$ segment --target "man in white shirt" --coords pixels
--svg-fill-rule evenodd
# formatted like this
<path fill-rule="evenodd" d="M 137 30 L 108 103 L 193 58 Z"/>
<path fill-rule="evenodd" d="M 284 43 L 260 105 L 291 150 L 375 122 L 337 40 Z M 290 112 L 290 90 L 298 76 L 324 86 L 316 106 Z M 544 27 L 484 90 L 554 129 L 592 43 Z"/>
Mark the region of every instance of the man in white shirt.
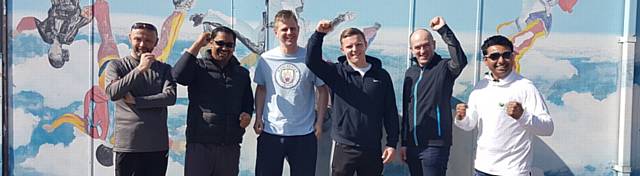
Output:
<path fill-rule="evenodd" d="M 532 167 L 532 139 L 535 135 L 542 136 L 549 136 L 553 133 L 554 125 L 543 98 L 533 83 L 512 70 L 516 55 L 513 51 L 513 44 L 506 37 L 498 35 L 491 37 L 484 41 L 482 48 L 485 63 L 491 73 L 486 75 L 474 88 L 469 98 L 468 105 L 458 104 L 456 108 L 455 125 L 464 130 L 470 131 L 479 126 L 474 176 L 504 175 L 509 176 L 526 176 L 531 175 Z"/>

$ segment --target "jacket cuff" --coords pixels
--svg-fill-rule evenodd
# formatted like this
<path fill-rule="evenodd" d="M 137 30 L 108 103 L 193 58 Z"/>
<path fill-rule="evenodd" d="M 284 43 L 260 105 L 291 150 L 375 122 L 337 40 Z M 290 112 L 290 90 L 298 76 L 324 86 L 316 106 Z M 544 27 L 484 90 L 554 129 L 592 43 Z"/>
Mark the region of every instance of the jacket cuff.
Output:
<path fill-rule="evenodd" d="M 397 148 L 397 141 L 393 141 L 391 142 L 387 142 L 386 146 L 396 149 L 394 148 Z"/>
<path fill-rule="evenodd" d="M 313 35 L 316 37 L 320 37 L 321 38 L 327 35 L 327 33 L 326 33 L 315 31 Z"/>
<path fill-rule="evenodd" d="M 445 24 L 445 25 L 436 31 L 440 34 L 444 34 L 449 31 L 450 31 L 450 29 L 448 25 L 449 24 Z"/>

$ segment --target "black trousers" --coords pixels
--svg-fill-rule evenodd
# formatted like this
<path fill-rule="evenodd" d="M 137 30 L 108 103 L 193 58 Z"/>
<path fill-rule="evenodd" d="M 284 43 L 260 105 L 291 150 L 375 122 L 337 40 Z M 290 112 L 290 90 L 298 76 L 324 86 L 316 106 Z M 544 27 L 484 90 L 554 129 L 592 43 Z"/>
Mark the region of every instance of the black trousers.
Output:
<path fill-rule="evenodd" d="M 168 157 L 168 151 L 161 151 L 157 152 L 116 152 L 115 175 L 118 176 L 165 176 L 167 167 Z"/>
<path fill-rule="evenodd" d="M 290 176 L 314 176 L 316 171 L 317 147 L 317 140 L 314 133 L 300 136 L 280 136 L 262 132 L 258 138 L 256 162 L 255 175 L 258 176 L 282 176 L 284 159 L 286 158 L 290 167 Z"/>
<path fill-rule="evenodd" d="M 230 144 L 226 145 L 212 144 L 192 143 L 188 143 L 186 147 L 185 165 L 184 172 L 184 176 L 238 176 L 239 171 L 240 144 Z"/>
<path fill-rule="evenodd" d="M 450 146 L 433 146 L 423 147 L 407 146 L 407 163 L 409 167 L 410 172 L 412 176 L 445 176 L 446 174 L 448 161 L 449 161 L 450 150 Z"/>
<path fill-rule="evenodd" d="M 334 152 L 332 162 L 332 176 L 353 176 L 355 172 L 360 176 L 378 176 L 382 175 L 383 169 L 383 163 L 381 158 L 382 154 L 381 149 L 375 150 L 366 150 L 353 146 L 336 143 L 334 148 Z"/>

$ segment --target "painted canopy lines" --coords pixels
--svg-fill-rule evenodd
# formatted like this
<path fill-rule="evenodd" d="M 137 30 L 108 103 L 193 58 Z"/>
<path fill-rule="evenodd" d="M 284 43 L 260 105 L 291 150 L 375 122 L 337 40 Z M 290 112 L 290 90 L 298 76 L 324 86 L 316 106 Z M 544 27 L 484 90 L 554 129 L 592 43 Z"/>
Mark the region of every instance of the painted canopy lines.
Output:
<path fill-rule="evenodd" d="M 496 28 L 496 33 L 507 35 L 514 44 L 514 49 L 517 54 L 514 66 L 517 72 L 520 72 L 520 61 L 522 57 L 533 45 L 538 38 L 549 35 L 552 23 L 552 7 L 558 5 L 564 11 L 570 13 L 572 12 L 577 0 L 523 0 L 522 4 L 521 15 L 513 20 L 499 24 Z"/>

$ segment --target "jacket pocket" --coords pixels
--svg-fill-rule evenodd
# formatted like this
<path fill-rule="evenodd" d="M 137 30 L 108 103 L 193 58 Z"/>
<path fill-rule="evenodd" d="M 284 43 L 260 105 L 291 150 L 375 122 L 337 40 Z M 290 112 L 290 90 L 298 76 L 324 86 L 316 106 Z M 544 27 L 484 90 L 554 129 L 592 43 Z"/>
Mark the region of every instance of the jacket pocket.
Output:
<path fill-rule="evenodd" d="M 347 110 L 347 111 L 342 112 L 339 116 L 338 123 L 338 132 L 344 137 L 348 139 L 352 139 L 356 137 L 357 136 L 356 131 L 357 133 L 358 124 L 357 126 L 358 120 L 355 118 L 359 118 L 358 117 L 354 115 L 354 113 Z"/>
<path fill-rule="evenodd" d="M 212 132 L 222 132 L 223 130 L 222 128 L 224 127 L 225 121 L 224 117 L 221 116 L 216 113 L 208 112 L 202 112 L 202 117 L 203 123 L 201 123 L 203 128 L 208 129 L 207 131 Z"/>

